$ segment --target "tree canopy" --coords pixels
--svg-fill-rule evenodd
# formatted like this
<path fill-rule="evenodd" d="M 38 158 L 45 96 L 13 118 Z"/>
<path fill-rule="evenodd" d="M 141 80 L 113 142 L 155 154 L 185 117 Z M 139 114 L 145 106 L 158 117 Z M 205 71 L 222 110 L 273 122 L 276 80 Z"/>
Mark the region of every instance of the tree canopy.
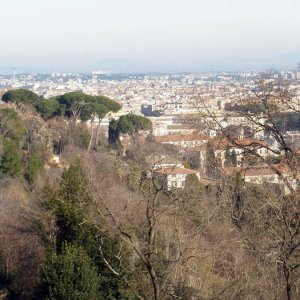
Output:
<path fill-rule="evenodd" d="M 0 109 L 0 145 L 2 150 L 0 154 L 0 172 L 13 177 L 21 175 L 22 171 L 22 155 L 21 148 L 24 135 L 26 130 L 24 124 L 16 112 L 12 109 L 8 108 Z"/>
<path fill-rule="evenodd" d="M 120 110 L 122 106 L 118 103 L 104 96 L 95 96 L 88 99 L 89 100 L 83 108 L 82 114 L 81 115 L 81 119 L 83 120 L 87 120 L 96 117 L 100 120 L 104 118 L 107 113 L 112 112 L 116 112 Z"/>
<path fill-rule="evenodd" d="M 55 216 L 56 233 L 54 243 L 48 243 L 53 254 L 48 258 L 51 266 L 47 266 L 47 272 L 55 273 L 50 281 L 47 285 L 57 284 L 55 277 L 57 273 L 62 274 L 63 271 L 59 271 L 51 270 L 60 266 L 67 258 L 65 257 L 66 245 L 72 246 L 75 252 L 79 251 L 85 257 L 83 262 L 85 265 L 87 260 L 89 266 L 96 269 L 98 289 L 97 299 L 123 299 L 120 293 L 123 283 L 121 278 L 114 275 L 107 267 L 99 250 L 100 246 L 102 252 L 114 267 L 119 268 L 121 262 L 117 259 L 116 252 L 119 247 L 117 240 L 110 237 L 104 232 L 100 234 L 92 223 L 87 218 L 89 210 L 93 200 L 91 192 L 92 188 L 91 184 L 80 162 L 78 161 L 68 169 L 63 172 L 58 190 L 54 190 L 50 188 L 45 189 L 44 194 L 45 201 L 42 205 Z M 69 279 L 65 279 L 67 280 L 65 292 L 72 293 L 72 289 L 77 289 L 81 290 L 82 284 L 74 279 L 74 287 L 68 285 Z M 65 276 L 69 277 L 74 276 L 73 271 L 73 260 L 67 261 L 67 265 L 72 267 Z M 92 298 L 73 298 L 76 299 L 94 299 Z M 91 276 L 88 269 L 87 276 Z M 52 299 L 65 299 L 60 297 L 56 298 Z M 74 299 L 71 297 L 66 299 Z M 42 277 L 45 278 L 45 273 Z"/>
<path fill-rule="evenodd" d="M 41 270 L 41 276 L 42 284 L 46 298 L 46 299 L 77 300 L 82 300 L 99 299 L 99 293 L 98 291 L 100 279 L 97 273 L 97 269 L 93 265 L 91 260 L 82 247 L 78 247 L 71 245 L 65 244 L 61 253 L 57 254 L 56 252 L 51 253 L 47 258 Z"/>
<path fill-rule="evenodd" d="M 133 114 L 129 114 L 127 115 L 121 116 L 118 121 L 112 119 L 109 125 L 109 141 L 110 143 L 114 143 L 118 140 L 121 133 L 126 134 L 132 135 L 140 130 L 151 130 L 152 128 L 152 124 L 150 120 L 144 117 Z"/>
<path fill-rule="evenodd" d="M 25 133 L 25 127 L 22 121 L 19 117 L 17 113 L 17 112 L 12 109 L 8 108 L 5 108 L 0 110 L 0 134 L 5 138 L 7 138 L 17 143 L 19 143 Z"/>
<path fill-rule="evenodd" d="M 44 99 L 28 89 L 15 89 L 7 91 L 2 97 L 2 101 L 7 102 L 15 103 L 19 106 L 21 104 L 32 105 L 41 116 L 45 119 L 49 119 L 60 115 L 68 117 L 80 118 L 83 122 L 96 117 L 100 120 L 102 120 L 108 112 L 116 112 L 121 109 L 121 105 L 107 97 L 103 96 L 92 96 L 85 94 L 82 92 L 72 92 L 66 93 L 60 96 Z"/>
<path fill-rule="evenodd" d="M 152 124 L 150 120 L 144 117 L 133 114 L 129 114 L 127 115 L 121 116 L 118 123 L 118 128 L 119 132 L 126 134 L 127 133 L 131 135 L 140 130 L 151 130 L 152 126 Z"/>
<path fill-rule="evenodd" d="M 1 158 L 0 165 L 0 171 L 3 173 L 13 177 L 18 177 L 22 172 L 22 155 L 18 146 L 13 141 L 6 139 L 5 139 L 3 143 L 3 154 Z"/>
<path fill-rule="evenodd" d="M 55 97 L 51 97 L 53 98 L 45 99 L 44 99 L 40 101 L 35 104 L 35 108 L 40 115 L 45 119 L 49 119 L 55 116 L 64 115 L 65 113 L 65 106 L 60 104 L 57 98 Z"/>
<path fill-rule="evenodd" d="M 5 102 L 12 102 L 18 104 L 16 105 L 25 104 L 32 104 L 37 103 L 40 99 L 40 97 L 38 95 L 31 91 L 26 89 L 14 89 L 8 91 L 2 96 L 2 100 Z"/>

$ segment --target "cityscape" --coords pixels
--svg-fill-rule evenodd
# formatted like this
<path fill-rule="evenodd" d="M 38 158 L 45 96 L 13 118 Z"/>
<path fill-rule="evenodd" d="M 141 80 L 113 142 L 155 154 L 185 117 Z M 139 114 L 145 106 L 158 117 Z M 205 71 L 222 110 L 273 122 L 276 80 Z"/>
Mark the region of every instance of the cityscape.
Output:
<path fill-rule="evenodd" d="M 74 1 L 0 0 L 1 13 L 0 22 L 0 228 L 0 300 L 296 300 L 300 299 L 300 41 L 300 0 L 263 0 L 259 1 L 231 0 L 163 0 L 79 0 Z"/>
<path fill-rule="evenodd" d="M 147 213 L 150 208 L 169 214 L 171 209 L 176 209 L 178 200 L 172 203 L 173 199 L 179 199 L 197 210 L 197 218 L 206 216 L 206 212 L 198 211 L 206 206 L 206 200 L 201 200 L 203 196 L 216 202 L 211 208 L 224 213 L 224 205 L 242 205 L 240 201 L 250 201 L 248 205 L 254 205 L 253 192 L 262 201 L 259 205 L 264 205 L 265 197 L 270 197 L 270 207 L 273 207 L 275 199 L 289 203 L 297 213 L 299 207 L 294 197 L 298 194 L 300 177 L 298 159 L 300 143 L 300 70 L 255 72 L 215 72 L 158 74 L 113 73 L 98 71 L 87 74 L 59 73 L 43 74 L 18 74 L 13 67 L 13 74 L 0 76 L 2 155 L 0 167 L 3 179 L 11 177 L 13 190 L 22 175 L 32 194 L 43 195 L 38 185 L 50 188 L 49 181 L 56 185 L 62 179 L 62 192 L 68 194 L 65 180 L 77 181 L 78 191 L 71 192 L 70 200 L 65 199 L 66 203 L 79 197 L 73 209 L 78 205 L 91 206 L 92 210 L 101 208 L 112 214 L 111 209 L 102 199 L 102 193 L 109 191 L 119 209 L 138 209 L 147 198 L 146 219 L 151 223 L 160 220 L 159 215 Z M 113 214 L 112 222 L 106 230 L 114 229 L 114 234 L 139 253 L 127 238 L 128 233 L 116 227 Z M 66 275 L 58 266 L 41 264 L 42 272 L 58 273 L 73 279 L 76 275 L 71 272 Z M 192 290 L 185 299 L 201 299 L 197 285 L 191 280 L 186 283 Z M 74 246 L 63 246 L 67 256 L 77 262 L 79 253 Z M 86 285 L 95 284 L 91 294 L 104 293 L 108 290 L 98 292 L 97 273 L 94 278 L 87 278 Z M 157 283 L 147 287 L 149 295 L 154 288 L 153 299 L 170 299 L 157 293 Z M 136 239 L 136 243 L 148 243 L 148 247 L 153 247 L 156 243 L 153 237 Z M 117 195 L 123 183 L 123 175 L 128 189 L 120 199 Z M 117 273 L 107 261 L 100 247 L 100 254 L 110 272 Z M 240 208 L 234 208 L 230 218 L 239 218 Z M 132 193 L 140 194 L 140 202 L 131 202 Z M 102 168 L 108 168 L 107 163 L 119 171 L 106 169 L 107 175 L 102 176 Z M 295 247 L 298 240 L 291 236 L 288 247 Z M 67 283 L 62 279 L 62 285 L 55 293 L 59 296 Z M 149 185 L 156 189 L 147 195 L 143 189 Z M 155 202 L 159 195 L 168 202 L 160 204 Z M 40 250 L 45 248 L 35 238 L 37 233 L 32 236 Z M 10 186 L 3 181 L 4 198 Z M 290 224 L 292 230 L 297 230 L 293 222 L 300 220 L 298 215 Z M 145 263 L 155 268 L 155 262 L 146 258 Z M 194 238 L 199 234 L 192 230 L 187 236 Z M 197 242 L 187 241 L 187 248 L 192 244 L 198 249 Z M 86 177 L 82 172 L 92 172 L 94 178 Z M 178 267 L 180 277 L 188 273 Z M 83 198 L 88 197 L 88 204 L 80 204 Z M 99 195 L 88 194 L 95 188 Z M 2 294 L 4 298 L 9 294 L 5 288 Z M 117 185 L 108 182 L 117 178 Z M 99 201 L 94 208 L 91 201 Z M 9 216 L 4 205 L 3 214 Z M 197 280 L 203 280 L 201 275 L 196 275 Z M 19 213 L 24 214 L 23 208 L 18 208 Z M 234 291 L 228 293 L 229 300 Z M 76 237 L 75 232 L 69 239 Z M 136 289 L 133 294 L 139 293 Z"/>

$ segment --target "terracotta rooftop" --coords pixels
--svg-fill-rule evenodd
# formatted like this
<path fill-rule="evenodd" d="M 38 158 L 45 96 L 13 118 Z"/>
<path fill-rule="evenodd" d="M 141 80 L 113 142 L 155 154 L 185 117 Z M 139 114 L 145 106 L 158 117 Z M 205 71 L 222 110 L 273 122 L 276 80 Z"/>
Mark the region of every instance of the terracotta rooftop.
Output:
<path fill-rule="evenodd" d="M 208 136 L 204 134 L 189 134 L 185 135 L 173 135 L 159 136 L 155 137 L 155 141 L 159 143 L 168 142 L 179 142 L 184 141 L 186 142 L 191 141 L 208 140 Z"/>
<path fill-rule="evenodd" d="M 254 166 L 245 168 L 239 167 L 230 167 L 222 168 L 222 171 L 227 175 L 232 175 L 236 173 L 240 173 L 244 176 L 248 177 L 257 176 L 269 176 L 274 175 L 277 173 L 274 171 L 278 170 L 281 174 L 285 174 L 289 173 L 287 167 L 283 165 L 276 165 L 269 166 L 269 165 L 258 166 Z"/>
<path fill-rule="evenodd" d="M 233 140 L 235 141 L 229 141 L 229 140 L 225 138 L 219 139 L 221 138 L 214 138 L 210 139 L 210 141 L 211 145 L 212 144 L 215 149 L 219 149 L 234 148 L 234 147 L 238 148 L 249 147 L 254 148 L 258 148 L 267 147 L 268 145 L 266 142 L 250 138 L 238 139 Z"/>

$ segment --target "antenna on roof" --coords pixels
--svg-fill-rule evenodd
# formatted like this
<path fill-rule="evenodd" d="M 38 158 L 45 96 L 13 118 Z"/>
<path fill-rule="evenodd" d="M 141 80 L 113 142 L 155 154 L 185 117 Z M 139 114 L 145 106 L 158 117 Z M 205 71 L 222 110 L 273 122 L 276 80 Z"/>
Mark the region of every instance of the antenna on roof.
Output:
<path fill-rule="evenodd" d="M 13 68 L 13 77 L 15 80 L 16 74 L 16 66 L 13 66 L 12 70 Z"/>

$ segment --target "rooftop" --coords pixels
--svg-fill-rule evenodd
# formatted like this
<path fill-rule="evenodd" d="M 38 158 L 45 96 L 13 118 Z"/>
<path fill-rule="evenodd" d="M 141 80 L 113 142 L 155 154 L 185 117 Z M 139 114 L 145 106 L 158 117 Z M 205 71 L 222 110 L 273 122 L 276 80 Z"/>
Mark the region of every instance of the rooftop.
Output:
<path fill-rule="evenodd" d="M 190 134 L 186 135 L 173 135 L 159 136 L 155 137 L 155 141 L 160 143 L 167 142 L 179 142 L 184 141 L 186 142 L 191 141 L 208 140 L 208 136 L 204 134 Z"/>

